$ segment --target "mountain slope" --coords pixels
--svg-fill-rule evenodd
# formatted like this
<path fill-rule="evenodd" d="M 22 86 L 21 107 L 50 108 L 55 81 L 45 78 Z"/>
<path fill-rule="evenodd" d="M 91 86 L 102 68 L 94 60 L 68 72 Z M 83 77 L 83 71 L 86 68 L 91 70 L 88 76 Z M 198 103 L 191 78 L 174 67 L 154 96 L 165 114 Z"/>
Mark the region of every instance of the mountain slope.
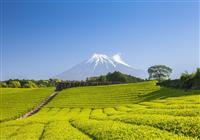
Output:
<path fill-rule="evenodd" d="M 131 66 L 126 63 L 121 59 L 120 55 L 114 55 L 112 58 L 107 56 L 103 54 L 94 54 L 91 58 L 85 61 L 60 74 L 55 77 L 56 78 L 64 80 L 84 80 L 88 77 L 103 75 L 107 74 L 109 72 L 119 71 L 126 74 L 129 74 L 136 77 L 145 78 L 146 76 L 146 75 L 145 71 L 132 68 Z"/>

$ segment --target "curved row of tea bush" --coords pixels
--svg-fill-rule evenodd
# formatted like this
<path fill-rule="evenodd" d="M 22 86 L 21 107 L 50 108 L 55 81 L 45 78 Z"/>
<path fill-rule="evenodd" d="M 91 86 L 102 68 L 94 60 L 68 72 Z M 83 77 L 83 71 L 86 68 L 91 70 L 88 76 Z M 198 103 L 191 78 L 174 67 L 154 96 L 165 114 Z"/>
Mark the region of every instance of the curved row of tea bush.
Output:
<path fill-rule="evenodd" d="M 160 140 L 175 139 L 189 140 L 191 138 L 178 135 L 171 133 L 148 126 L 136 125 L 132 125 L 114 121 L 104 120 L 106 121 L 87 120 L 75 120 L 70 123 L 85 133 L 93 137 L 93 139 L 106 140 L 114 139 L 137 140 L 149 140 L 156 139 Z"/>

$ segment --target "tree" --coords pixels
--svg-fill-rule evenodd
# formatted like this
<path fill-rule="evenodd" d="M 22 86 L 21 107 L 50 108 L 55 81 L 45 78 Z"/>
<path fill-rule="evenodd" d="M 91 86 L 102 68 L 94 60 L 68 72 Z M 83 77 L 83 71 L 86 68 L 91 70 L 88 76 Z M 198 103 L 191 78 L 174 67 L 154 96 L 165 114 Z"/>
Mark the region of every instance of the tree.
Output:
<path fill-rule="evenodd" d="M 49 81 L 47 80 L 40 80 L 36 82 L 37 86 L 40 87 L 47 87 L 49 85 Z"/>
<path fill-rule="evenodd" d="M 197 68 L 197 70 L 194 77 L 196 85 L 198 84 L 200 88 L 200 83 L 199 85 L 200 81 L 200 68 Z"/>
<path fill-rule="evenodd" d="M 6 82 L 1 82 L 0 80 L 0 88 L 4 88 L 8 86 L 7 85 Z"/>
<path fill-rule="evenodd" d="M 61 80 L 55 79 L 49 79 L 48 82 L 49 80 L 48 85 L 50 87 L 58 85 L 56 84 L 62 81 Z"/>
<path fill-rule="evenodd" d="M 180 78 L 183 83 L 183 88 L 188 89 L 194 88 L 195 89 L 200 89 L 200 67 L 199 69 L 198 67 L 196 72 L 191 74 L 185 73 L 181 75 L 181 78 Z"/>
<path fill-rule="evenodd" d="M 181 74 L 180 80 L 184 81 L 188 80 L 191 76 L 191 74 L 189 74 L 186 70 L 185 72 Z"/>
<path fill-rule="evenodd" d="M 99 82 L 106 82 L 107 81 L 106 76 L 100 76 L 99 78 Z"/>
<path fill-rule="evenodd" d="M 20 88 L 21 86 L 20 82 L 18 81 L 9 81 L 9 82 L 8 86 L 12 88 Z"/>
<path fill-rule="evenodd" d="M 106 75 L 102 75 L 97 77 L 93 77 L 87 78 L 87 80 L 85 81 L 90 82 L 98 82 L 99 84 L 107 82 L 120 82 L 124 83 L 133 82 L 139 82 L 144 80 L 130 75 L 124 74 L 118 71 L 116 71 L 112 73 L 110 72 Z"/>
<path fill-rule="evenodd" d="M 36 88 L 37 86 L 34 82 L 30 81 L 26 81 L 28 82 L 24 85 L 24 88 Z"/>
<path fill-rule="evenodd" d="M 107 76 L 107 78 L 109 82 L 127 82 L 127 76 L 126 75 L 121 73 L 117 71 L 116 71 L 112 73 L 108 73 Z"/>
<path fill-rule="evenodd" d="M 148 67 L 149 79 L 155 79 L 159 81 L 160 81 L 164 80 L 169 79 L 171 72 L 172 74 L 172 70 L 171 68 L 164 65 L 153 65 L 155 66 L 151 66 L 149 69 Z"/>

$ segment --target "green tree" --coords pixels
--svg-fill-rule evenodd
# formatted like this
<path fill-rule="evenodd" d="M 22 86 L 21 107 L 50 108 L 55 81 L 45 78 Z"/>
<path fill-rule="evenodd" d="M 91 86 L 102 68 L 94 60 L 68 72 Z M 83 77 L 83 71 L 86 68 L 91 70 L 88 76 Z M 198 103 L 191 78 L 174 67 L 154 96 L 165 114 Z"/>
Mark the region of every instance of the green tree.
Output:
<path fill-rule="evenodd" d="M 171 72 L 172 74 L 172 70 L 171 68 L 164 65 L 153 65 L 155 66 L 151 66 L 149 69 L 148 67 L 149 79 L 155 79 L 159 81 L 160 81 L 164 80 L 169 79 Z"/>
<path fill-rule="evenodd" d="M 116 71 L 112 73 L 108 73 L 107 76 L 108 81 L 113 82 L 127 82 L 127 77 L 123 74 L 117 71 Z"/>
<path fill-rule="evenodd" d="M 7 87 L 7 86 L 6 82 L 0 82 L 0 89 L 2 87 L 3 88 Z"/>
<path fill-rule="evenodd" d="M 34 82 L 30 81 L 27 81 L 25 85 L 24 84 L 24 88 L 36 88 L 37 86 Z"/>
<path fill-rule="evenodd" d="M 49 79 L 48 82 L 49 80 L 48 85 L 49 87 L 53 87 L 57 85 L 57 83 L 61 82 L 61 80 L 57 79 Z"/>
<path fill-rule="evenodd" d="M 181 74 L 180 80 L 184 81 L 188 80 L 191 76 L 191 74 L 189 74 L 186 70 L 185 72 Z"/>
<path fill-rule="evenodd" d="M 47 87 L 49 85 L 49 81 L 47 80 L 40 80 L 36 82 L 38 87 Z"/>
<path fill-rule="evenodd" d="M 18 81 L 9 81 L 9 82 L 8 86 L 12 88 L 20 88 L 21 86 L 20 82 Z"/>
<path fill-rule="evenodd" d="M 106 76 L 100 76 L 99 78 L 99 82 L 106 82 L 107 81 Z"/>
<path fill-rule="evenodd" d="M 197 70 L 193 79 L 194 80 L 193 84 L 194 88 L 199 89 L 200 89 L 200 68 L 197 68 Z"/>

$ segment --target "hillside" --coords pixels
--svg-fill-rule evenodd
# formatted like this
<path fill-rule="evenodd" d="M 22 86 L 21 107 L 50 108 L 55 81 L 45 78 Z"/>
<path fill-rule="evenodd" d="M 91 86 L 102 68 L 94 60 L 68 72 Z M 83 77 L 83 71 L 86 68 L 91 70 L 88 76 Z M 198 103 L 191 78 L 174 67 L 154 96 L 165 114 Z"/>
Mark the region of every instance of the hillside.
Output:
<path fill-rule="evenodd" d="M 139 82 L 141 83 L 123 84 L 116 85 L 102 86 L 94 86 L 84 87 L 72 88 L 61 91 L 58 96 L 54 97 L 56 98 L 50 102 L 46 107 L 69 107 L 69 108 L 73 107 L 77 107 L 84 108 L 82 107 L 95 108 L 110 107 L 115 107 L 116 105 L 127 104 L 137 103 L 142 97 L 143 96 L 148 94 L 149 93 L 156 91 L 160 89 L 157 85 L 156 87 L 156 82 Z"/>
<path fill-rule="evenodd" d="M 67 89 L 60 92 L 50 103 L 43 107 L 43 109 L 34 115 L 25 119 L 1 123 L 1 130 L 2 134 L 0 139 L 14 139 L 18 140 L 25 139 L 33 139 L 37 140 L 42 139 L 46 140 L 65 139 L 98 139 L 102 140 L 109 139 L 123 139 L 127 140 L 134 139 L 140 140 L 159 139 L 161 140 L 166 139 L 173 139 L 190 140 L 200 139 L 200 90 L 186 92 L 182 90 L 171 89 L 167 88 L 161 88 L 153 81 L 149 82 L 143 82 L 139 83 L 91 87 L 82 87 Z"/>

